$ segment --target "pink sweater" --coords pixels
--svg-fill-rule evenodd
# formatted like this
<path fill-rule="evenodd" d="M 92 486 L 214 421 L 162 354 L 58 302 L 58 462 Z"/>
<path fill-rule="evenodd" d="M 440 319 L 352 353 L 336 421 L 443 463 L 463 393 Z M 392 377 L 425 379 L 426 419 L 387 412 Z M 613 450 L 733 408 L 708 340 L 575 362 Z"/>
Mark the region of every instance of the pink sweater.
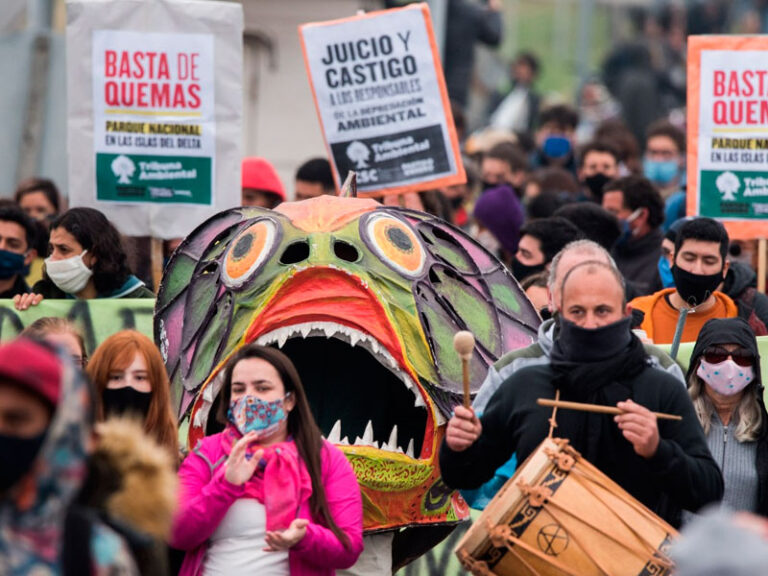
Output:
<path fill-rule="evenodd" d="M 347 550 L 330 529 L 316 522 L 311 516 L 309 499 L 301 503 L 298 516 L 311 521 L 303 539 L 289 551 L 290 576 L 332 576 L 336 569 L 348 568 L 355 563 L 363 549 L 362 532 L 362 502 L 360 490 L 351 466 L 342 452 L 324 440 L 321 457 L 322 479 L 330 512 L 337 525 L 349 538 L 351 548 Z M 243 495 L 244 487 L 229 483 L 224 476 L 226 456 L 221 444 L 221 434 L 202 439 L 183 463 L 179 471 L 180 500 L 170 545 L 187 552 L 179 576 L 197 576 L 201 574 L 208 542 L 234 501 Z"/>

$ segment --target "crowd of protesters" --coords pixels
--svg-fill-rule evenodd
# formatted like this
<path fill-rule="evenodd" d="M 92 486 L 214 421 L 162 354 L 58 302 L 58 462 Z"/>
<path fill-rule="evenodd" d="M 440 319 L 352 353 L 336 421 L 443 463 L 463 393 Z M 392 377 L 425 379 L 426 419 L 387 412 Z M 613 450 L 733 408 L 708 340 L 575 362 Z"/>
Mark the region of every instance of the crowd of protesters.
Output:
<path fill-rule="evenodd" d="M 721 222 L 686 215 L 686 134 L 673 112 L 684 104 L 685 85 L 678 76 L 680 15 L 673 11 L 640 23 L 665 41 L 617 46 L 605 62 L 603 78 L 584 85 L 576 107 L 544 98 L 535 88 L 541 65 L 534 53 L 522 52 L 514 59 L 510 87 L 490 104 L 487 126 L 468 134 L 464 118 L 472 52 L 450 43 L 463 35 L 490 45 L 499 44 L 501 27 L 498 1 L 480 9 L 451 1 L 446 72 L 468 182 L 406 196 L 404 205 L 437 215 L 470 234 L 505 264 L 543 318 L 535 345 L 506 353 L 490 368 L 471 410 L 457 405 L 439 455 L 445 482 L 481 509 L 546 434 L 546 414 L 526 409 L 536 398 L 560 389 L 564 399 L 620 406 L 620 416 L 563 416 L 561 432 L 591 461 L 673 526 L 696 525 L 703 505 L 720 502 L 724 508 L 768 517 L 768 429 L 757 337 L 768 335 L 768 298 L 760 293 L 748 243 L 732 242 Z M 45 317 L 30 324 L 17 339 L 0 347 L 0 574 L 323 575 L 352 566 L 362 551 L 362 501 L 353 470 L 341 451 L 322 438 L 292 360 L 273 348 L 247 345 L 226 364 L 217 419 L 224 429 L 187 451 L 180 449 L 177 415 L 161 353 L 149 338 L 131 329 L 114 334 L 89 353 L 77 328 L 63 318 Z M 0 294 L 22 312 L 48 299 L 153 298 L 156 286 L 130 268 L 131 249 L 115 223 L 93 208 L 69 207 L 52 181 L 34 178 L 20 183 L 13 199 L 0 201 Z M 337 192 L 330 164 L 323 156 L 309 159 L 296 170 L 291 194 L 267 158 L 243 159 L 241 205 L 268 209 Z M 687 373 L 660 345 L 695 342 Z M 688 26 L 714 27 L 720 2 L 707 2 L 708 9 L 689 14 Z M 659 425 L 650 410 L 683 414 L 684 425 Z M 758 11 L 742 10 L 744 26 L 762 26 Z M 747 531 L 766 547 L 766 528 L 760 525 Z M 680 567 L 689 566 L 686 545 L 679 547 Z M 734 530 L 731 518 L 717 517 Z"/>

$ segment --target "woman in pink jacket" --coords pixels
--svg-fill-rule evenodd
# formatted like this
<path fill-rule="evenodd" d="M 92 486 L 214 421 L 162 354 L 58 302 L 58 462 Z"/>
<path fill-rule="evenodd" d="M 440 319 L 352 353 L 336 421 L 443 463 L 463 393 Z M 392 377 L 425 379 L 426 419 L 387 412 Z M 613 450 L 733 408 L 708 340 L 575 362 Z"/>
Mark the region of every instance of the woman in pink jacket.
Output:
<path fill-rule="evenodd" d="M 362 550 L 362 501 L 354 472 L 342 452 L 324 440 L 314 420 L 296 369 L 285 355 L 271 348 L 251 344 L 236 353 L 226 365 L 218 419 L 227 426 L 223 432 L 202 439 L 180 468 L 180 505 L 175 522 L 171 546 L 187 551 L 180 576 L 256 575 L 261 576 L 331 575 L 354 564 Z"/>

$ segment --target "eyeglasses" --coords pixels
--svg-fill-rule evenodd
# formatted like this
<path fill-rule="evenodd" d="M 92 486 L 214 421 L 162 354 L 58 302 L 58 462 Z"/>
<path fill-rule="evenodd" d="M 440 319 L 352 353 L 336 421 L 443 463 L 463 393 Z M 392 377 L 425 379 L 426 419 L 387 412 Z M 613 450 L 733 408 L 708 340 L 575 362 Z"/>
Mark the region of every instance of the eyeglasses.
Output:
<path fill-rule="evenodd" d="M 745 350 L 738 349 L 733 351 L 729 351 L 720 347 L 715 347 L 706 350 L 703 355 L 704 359 L 709 363 L 716 364 L 726 361 L 730 356 L 737 365 L 746 367 L 754 365 L 755 360 L 755 356 Z"/>

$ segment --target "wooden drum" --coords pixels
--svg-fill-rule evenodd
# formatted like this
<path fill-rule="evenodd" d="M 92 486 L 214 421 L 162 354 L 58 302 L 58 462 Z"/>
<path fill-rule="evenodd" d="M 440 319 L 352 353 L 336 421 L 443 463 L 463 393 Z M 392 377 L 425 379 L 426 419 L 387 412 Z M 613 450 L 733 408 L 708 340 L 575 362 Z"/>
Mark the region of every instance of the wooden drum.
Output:
<path fill-rule="evenodd" d="M 493 499 L 456 547 L 455 552 L 464 567 L 476 576 L 510 576 L 669 575 L 673 567 L 666 552 L 677 532 L 585 459 L 563 439 L 548 438 L 529 457 Z"/>

